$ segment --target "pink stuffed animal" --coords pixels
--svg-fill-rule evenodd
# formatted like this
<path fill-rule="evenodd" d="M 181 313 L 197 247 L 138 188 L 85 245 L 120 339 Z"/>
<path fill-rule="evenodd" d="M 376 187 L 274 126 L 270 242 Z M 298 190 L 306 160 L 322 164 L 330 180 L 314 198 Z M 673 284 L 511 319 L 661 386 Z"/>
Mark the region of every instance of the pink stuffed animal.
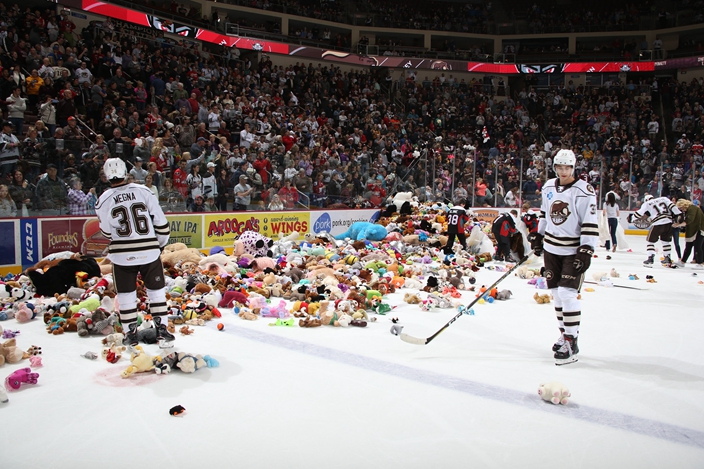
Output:
<path fill-rule="evenodd" d="M 270 308 L 270 312 L 276 315 L 277 318 L 284 319 L 290 317 L 290 313 L 286 306 L 286 302 L 284 300 L 280 300 L 279 304 L 275 306 Z"/>
<path fill-rule="evenodd" d="M 29 356 L 30 366 L 33 368 L 43 367 L 42 361 L 42 358 L 38 356 L 31 356 L 30 358 Z"/>
<path fill-rule="evenodd" d="M 28 322 L 35 318 L 35 313 L 33 309 L 28 307 L 26 303 L 23 302 L 18 304 L 15 314 L 15 318 L 18 322 L 23 323 Z"/>
<path fill-rule="evenodd" d="M 17 370 L 8 376 L 5 381 L 5 385 L 8 391 L 14 391 L 19 390 L 22 383 L 32 384 L 36 384 L 39 377 L 39 373 L 33 373 L 30 368 L 23 368 Z"/>

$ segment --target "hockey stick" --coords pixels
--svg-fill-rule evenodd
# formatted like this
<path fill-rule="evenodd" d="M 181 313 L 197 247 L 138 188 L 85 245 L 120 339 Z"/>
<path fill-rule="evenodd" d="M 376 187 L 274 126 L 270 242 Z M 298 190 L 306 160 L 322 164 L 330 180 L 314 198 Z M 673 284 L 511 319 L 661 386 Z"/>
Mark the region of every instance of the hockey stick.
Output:
<path fill-rule="evenodd" d="M 650 289 L 646 288 L 642 288 L 629 286 L 612 284 L 614 285 L 612 286 L 618 288 L 631 289 L 633 290 L 646 291 Z M 600 285 L 600 283 L 592 281 L 583 281 L 584 284 L 587 284 Z"/>
<path fill-rule="evenodd" d="M 449 321 L 440 329 L 429 337 L 427 338 L 417 338 L 404 333 L 400 333 L 401 340 L 412 344 L 421 345 L 425 345 L 431 342 L 436 337 L 464 314 L 464 312 L 469 310 L 485 295 L 481 295 L 473 301 Z M 490 291 L 509 276 L 521 265 L 526 262 L 533 253 L 533 251 L 532 250 L 510 269 L 502 275 L 499 279 L 486 289 L 487 293 Z"/>

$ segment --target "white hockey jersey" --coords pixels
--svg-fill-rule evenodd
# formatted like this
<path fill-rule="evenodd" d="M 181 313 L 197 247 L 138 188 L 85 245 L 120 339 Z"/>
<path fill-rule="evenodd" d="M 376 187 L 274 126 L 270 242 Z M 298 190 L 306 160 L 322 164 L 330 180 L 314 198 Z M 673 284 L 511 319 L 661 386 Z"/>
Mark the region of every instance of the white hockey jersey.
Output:
<path fill-rule="evenodd" d="M 108 259 L 115 264 L 125 266 L 135 266 L 147 264 L 157 259 L 160 254 L 160 248 L 168 243 L 170 231 L 168 222 L 153 192 L 145 186 L 131 183 L 107 189 L 100 197 L 96 205 L 96 213 L 99 219 L 100 229 L 104 236 L 110 240 Z"/>
<path fill-rule="evenodd" d="M 639 218 L 647 217 L 651 217 L 651 226 L 662 225 L 673 223 L 673 217 L 682 213 L 670 199 L 666 197 L 656 197 L 658 198 L 653 198 L 646 202 L 635 212 L 635 216 Z"/>
<path fill-rule="evenodd" d="M 542 190 L 542 203 L 538 228 L 538 232 L 544 236 L 544 250 L 556 255 L 576 255 L 577 248 L 582 245 L 588 245 L 595 249 L 599 238 L 597 204 L 595 192 L 592 186 L 580 179 L 576 179 L 573 183 L 560 187 L 558 179 L 552 179 L 547 181 Z"/>

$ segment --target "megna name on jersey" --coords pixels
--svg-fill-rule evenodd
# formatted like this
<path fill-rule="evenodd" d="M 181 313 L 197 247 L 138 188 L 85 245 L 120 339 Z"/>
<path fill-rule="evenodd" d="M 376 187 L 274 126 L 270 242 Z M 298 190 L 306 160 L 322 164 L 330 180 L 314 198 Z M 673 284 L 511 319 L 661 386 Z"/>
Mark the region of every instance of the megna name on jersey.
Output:
<path fill-rule="evenodd" d="M 126 193 L 122 193 L 114 195 L 113 198 L 114 203 L 116 204 L 127 201 L 132 201 L 136 200 L 136 197 L 133 193 L 129 192 L 124 192 Z"/>

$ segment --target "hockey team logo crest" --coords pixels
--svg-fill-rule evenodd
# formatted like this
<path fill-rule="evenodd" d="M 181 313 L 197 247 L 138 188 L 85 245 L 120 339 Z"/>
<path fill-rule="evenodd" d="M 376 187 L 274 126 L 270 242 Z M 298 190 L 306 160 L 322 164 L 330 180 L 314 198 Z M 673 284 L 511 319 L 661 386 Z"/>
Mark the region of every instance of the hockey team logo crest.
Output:
<path fill-rule="evenodd" d="M 551 206 L 550 211 L 550 215 L 552 222 L 556 225 L 561 225 L 567 220 L 571 213 L 569 209 L 569 204 L 560 200 L 556 200 Z"/>

